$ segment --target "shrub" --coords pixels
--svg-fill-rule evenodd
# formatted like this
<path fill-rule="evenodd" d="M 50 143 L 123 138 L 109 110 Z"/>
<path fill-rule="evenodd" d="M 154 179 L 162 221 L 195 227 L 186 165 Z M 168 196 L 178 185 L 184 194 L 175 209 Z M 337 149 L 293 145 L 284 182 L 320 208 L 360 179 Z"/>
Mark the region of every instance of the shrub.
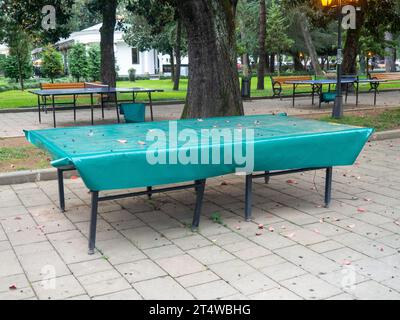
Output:
<path fill-rule="evenodd" d="M 87 74 L 89 78 L 93 81 L 99 81 L 101 77 L 101 57 L 100 46 L 98 45 L 93 45 L 89 47 L 88 52 L 88 72 Z"/>
<path fill-rule="evenodd" d="M 88 74 L 88 61 L 86 51 L 86 47 L 82 44 L 77 43 L 73 46 L 70 51 L 69 56 L 69 70 L 71 75 L 79 82 L 82 78 L 86 78 Z"/>
<path fill-rule="evenodd" d="M 129 76 L 129 81 L 130 81 L 134 82 L 136 79 L 136 69 L 132 68 L 128 70 Z"/>
<path fill-rule="evenodd" d="M 42 64 L 41 71 L 43 75 L 50 78 L 53 83 L 55 78 L 62 75 L 64 70 L 63 61 L 62 55 L 53 47 L 53 46 L 49 45 L 48 46 L 47 45 L 42 53 Z"/>

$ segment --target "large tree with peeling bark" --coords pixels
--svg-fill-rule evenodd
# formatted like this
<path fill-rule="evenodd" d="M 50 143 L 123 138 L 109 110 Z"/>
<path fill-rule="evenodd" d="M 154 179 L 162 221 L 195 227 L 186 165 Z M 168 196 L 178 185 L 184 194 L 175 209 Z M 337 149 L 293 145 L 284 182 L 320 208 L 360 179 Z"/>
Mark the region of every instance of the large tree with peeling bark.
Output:
<path fill-rule="evenodd" d="M 191 118 L 236 115 L 244 115 L 243 106 L 240 91 L 237 62 L 235 31 L 235 19 L 237 0 L 178 0 L 176 4 L 187 32 L 189 63 L 189 82 L 187 98 L 182 118 Z"/>

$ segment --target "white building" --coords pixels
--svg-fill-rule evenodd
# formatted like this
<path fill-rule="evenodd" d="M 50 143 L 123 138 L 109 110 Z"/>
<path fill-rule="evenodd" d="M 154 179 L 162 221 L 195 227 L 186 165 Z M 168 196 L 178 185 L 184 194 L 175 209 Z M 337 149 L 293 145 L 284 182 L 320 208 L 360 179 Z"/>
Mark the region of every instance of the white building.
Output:
<path fill-rule="evenodd" d="M 6 57 L 9 53 L 9 47 L 8 49 L 7 45 L 4 44 L 0 44 L 0 55 L 6 55 Z"/>
<path fill-rule="evenodd" d="M 130 47 L 123 39 L 124 32 L 116 29 L 114 36 L 114 47 L 117 67 L 119 76 L 128 76 L 128 69 L 135 68 L 137 76 L 147 74 L 152 75 L 156 75 L 163 71 L 165 65 L 166 68 L 170 63 L 170 59 L 168 55 L 166 56 L 160 54 L 155 50 L 140 52 L 135 48 Z M 56 45 L 63 54 L 66 62 L 67 53 L 73 44 L 80 43 L 87 45 L 100 44 L 100 29 L 103 24 L 98 24 L 81 31 L 72 33 L 69 38 L 60 40 Z M 187 75 L 187 67 L 188 59 L 184 58 L 182 62 L 182 75 Z"/>

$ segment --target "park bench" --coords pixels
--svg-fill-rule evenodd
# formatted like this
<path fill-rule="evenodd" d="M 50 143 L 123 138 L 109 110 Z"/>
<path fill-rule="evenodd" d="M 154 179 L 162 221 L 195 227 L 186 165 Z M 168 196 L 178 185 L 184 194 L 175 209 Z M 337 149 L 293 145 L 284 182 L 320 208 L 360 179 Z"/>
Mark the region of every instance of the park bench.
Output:
<path fill-rule="evenodd" d="M 371 79 L 383 81 L 386 83 L 393 82 L 400 82 L 400 72 L 386 72 L 382 73 L 369 73 L 368 75 L 369 79 Z M 379 82 L 371 82 L 370 85 L 370 90 L 368 91 L 377 90 L 380 84 Z"/>
<path fill-rule="evenodd" d="M 290 81 L 298 81 L 311 80 L 314 78 L 310 75 L 299 75 L 297 76 L 271 76 L 272 87 L 273 93 L 273 97 L 278 97 L 282 99 L 282 92 L 285 87 L 287 88 L 291 88 L 293 84 L 288 84 L 285 82 Z M 297 85 L 300 86 L 309 88 L 311 86 L 309 85 Z M 314 94 L 314 92 L 311 92 L 311 94 Z"/>

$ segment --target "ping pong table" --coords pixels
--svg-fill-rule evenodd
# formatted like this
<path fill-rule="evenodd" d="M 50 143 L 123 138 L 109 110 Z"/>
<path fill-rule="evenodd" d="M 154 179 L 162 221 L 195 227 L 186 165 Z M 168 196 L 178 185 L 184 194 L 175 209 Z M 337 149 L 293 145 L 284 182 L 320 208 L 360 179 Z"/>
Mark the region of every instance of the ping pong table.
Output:
<path fill-rule="evenodd" d="M 52 157 L 52 165 L 57 168 L 60 205 L 61 211 L 65 211 L 64 184 L 63 175 L 65 171 L 77 170 L 86 186 L 91 191 L 91 212 L 89 242 L 89 254 L 93 254 L 95 249 L 96 229 L 99 202 L 137 196 L 151 196 L 157 193 L 192 188 L 196 191 L 196 204 L 193 217 L 192 228 L 197 229 L 199 225 L 202 202 L 206 183 L 206 179 L 236 172 L 244 163 L 237 161 L 226 161 L 223 155 L 220 163 L 206 162 L 213 156 L 213 152 L 222 155 L 236 146 L 247 152 L 247 147 L 253 147 L 254 152 L 248 155 L 253 162 L 252 168 L 246 171 L 245 210 L 245 220 L 251 220 L 252 180 L 261 177 L 268 179 L 272 176 L 297 172 L 322 169 L 326 170 L 325 205 L 329 206 L 331 200 L 332 168 L 336 166 L 352 165 L 372 133 L 373 129 L 355 127 L 311 120 L 301 119 L 282 115 L 245 116 L 151 122 L 51 129 L 25 132 L 27 140 L 33 144 L 48 151 Z M 161 144 L 158 154 L 172 160 L 176 153 L 197 152 L 197 161 L 183 163 L 177 162 L 155 163 L 148 160 L 148 154 L 155 150 L 147 137 L 157 131 L 164 134 L 157 142 L 169 142 L 176 133 L 182 133 L 189 129 L 199 135 L 205 130 L 215 130 L 216 134 L 224 130 L 246 132 L 236 140 L 222 139 L 218 141 L 200 139 L 196 142 L 179 139 L 172 143 Z M 131 189 L 143 187 L 142 191 L 123 193 L 114 190 Z M 102 192 L 111 190 L 119 193 L 99 196 Z M 247 136 L 247 132 L 252 132 L 252 136 Z"/>
<path fill-rule="evenodd" d="M 104 120 L 104 97 L 114 97 L 113 101 L 115 105 L 118 124 L 120 121 L 120 117 L 119 102 L 135 102 L 136 98 L 139 93 L 144 93 L 148 95 L 151 119 L 152 121 L 154 120 L 153 109 L 152 93 L 157 92 L 163 92 L 163 90 L 158 89 L 136 88 L 112 88 L 106 85 L 102 85 L 90 84 L 90 86 L 84 88 L 66 89 L 35 90 L 29 90 L 30 93 L 37 95 L 37 102 L 39 121 L 41 124 L 41 109 L 44 107 L 47 113 L 47 106 L 51 106 L 53 117 L 53 124 L 56 129 L 56 104 L 55 97 L 62 97 L 73 96 L 73 101 L 74 121 L 76 121 L 76 112 L 77 108 L 76 101 L 77 96 L 90 96 L 91 124 L 94 125 L 94 96 L 100 96 L 100 103 L 102 111 L 102 117 Z M 127 93 L 132 94 L 132 100 L 118 100 L 118 94 L 122 94 Z M 47 99 L 51 99 L 51 103 L 47 103 Z"/>
<path fill-rule="evenodd" d="M 314 95 L 318 95 L 320 97 L 319 102 L 319 108 L 321 108 L 321 97 L 323 93 L 323 86 L 328 84 L 329 88 L 329 92 L 332 85 L 337 85 L 337 79 L 318 79 L 316 80 L 292 80 L 284 82 L 293 86 L 292 91 L 292 106 L 295 107 L 296 88 L 300 85 L 310 85 L 311 87 L 312 104 L 314 105 Z M 368 91 L 374 90 L 374 105 L 376 105 L 378 89 L 378 87 L 376 84 L 387 81 L 386 80 L 370 79 L 358 79 L 358 77 L 344 77 L 341 81 L 342 85 L 346 85 L 345 95 L 345 99 L 347 103 L 349 85 L 353 84 L 355 87 L 356 102 L 356 106 L 358 106 L 359 100 L 359 85 L 366 83 L 372 84 L 372 88 Z"/>

